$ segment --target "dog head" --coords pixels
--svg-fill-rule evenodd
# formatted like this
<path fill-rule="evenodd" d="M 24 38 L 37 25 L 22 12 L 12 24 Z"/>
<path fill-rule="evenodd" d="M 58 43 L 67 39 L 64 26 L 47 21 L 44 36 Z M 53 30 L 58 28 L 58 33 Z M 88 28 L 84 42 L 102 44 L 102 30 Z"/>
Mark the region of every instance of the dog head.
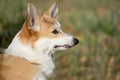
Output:
<path fill-rule="evenodd" d="M 27 18 L 25 22 L 19 35 L 20 37 L 20 39 L 24 45 L 30 45 L 34 50 L 39 51 L 44 50 L 42 51 L 50 53 L 60 50 L 64 50 L 72 47 L 78 44 L 79 40 L 68 34 L 63 32 L 61 29 L 61 25 L 56 18 L 55 18 L 58 12 L 58 6 L 55 2 L 43 15 L 39 16 L 35 7 L 33 4 L 29 3 L 27 9 Z"/>

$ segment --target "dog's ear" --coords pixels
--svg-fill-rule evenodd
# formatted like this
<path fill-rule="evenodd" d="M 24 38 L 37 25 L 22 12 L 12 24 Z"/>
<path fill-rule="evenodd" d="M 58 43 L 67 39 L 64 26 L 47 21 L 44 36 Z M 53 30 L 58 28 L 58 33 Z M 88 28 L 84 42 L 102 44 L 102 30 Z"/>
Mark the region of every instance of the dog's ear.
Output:
<path fill-rule="evenodd" d="M 58 4 L 56 3 L 54 3 L 45 13 L 44 15 L 48 15 L 54 18 L 55 18 L 59 10 L 58 8 Z"/>
<path fill-rule="evenodd" d="M 27 17 L 29 25 L 29 29 L 31 29 L 35 31 L 38 31 L 40 27 L 39 26 L 38 14 L 36 9 L 34 5 L 32 3 L 28 3 L 27 7 L 27 11 L 28 15 L 27 13 L 28 19 Z"/>

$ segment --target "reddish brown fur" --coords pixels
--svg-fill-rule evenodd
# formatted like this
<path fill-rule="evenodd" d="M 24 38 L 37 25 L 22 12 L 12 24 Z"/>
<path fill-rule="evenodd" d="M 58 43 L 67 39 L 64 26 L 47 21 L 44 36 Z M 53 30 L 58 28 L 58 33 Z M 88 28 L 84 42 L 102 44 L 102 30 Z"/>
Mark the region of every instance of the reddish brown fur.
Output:
<path fill-rule="evenodd" d="M 38 71 L 38 67 L 35 65 L 24 59 L 16 57 L 3 55 L 0 55 L 0 80 L 31 80 L 35 75 L 35 73 L 36 75 Z"/>
<path fill-rule="evenodd" d="M 53 18 L 46 15 L 43 16 L 39 17 L 38 18 L 38 19 L 40 23 L 39 27 L 40 25 L 40 30 L 39 31 L 35 31 L 31 29 L 30 30 L 29 18 L 27 19 L 22 28 L 21 32 L 19 36 L 20 36 L 20 40 L 25 44 L 28 44 L 26 43 L 31 42 L 31 45 L 32 43 L 34 47 L 34 42 L 39 39 L 42 38 L 46 37 L 49 38 L 54 38 L 62 36 L 62 32 L 58 32 L 60 33 L 56 35 L 52 34 L 52 31 L 56 28 L 54 27 L 57 21 Z"/>

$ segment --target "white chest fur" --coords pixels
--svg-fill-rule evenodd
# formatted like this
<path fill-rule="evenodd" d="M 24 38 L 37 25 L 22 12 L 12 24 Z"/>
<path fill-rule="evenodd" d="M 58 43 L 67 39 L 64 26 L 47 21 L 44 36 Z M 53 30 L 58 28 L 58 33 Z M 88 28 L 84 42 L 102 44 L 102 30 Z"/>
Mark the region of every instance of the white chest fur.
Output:
<path fill-rule="evenodd" d="M 49 76 L 53 71 L 55 67 L 53 60 L 50 54 L 44 52 L 50 52 L 48 51 L 44 51 L 42 47 L 40 52 L 40 50 L 38 51 L 37 51 L 33 49 L 32 50 L 32 46 L 31 48 L 29 43 L 29 45 L 23 45 L 20 40 L 18 35 L 19 33 L 15 36 L 15 37 L 12 42 L 8 48 L 7 50 L 6 48 L 6 53 L 9 55 L 16 56 L 17 57 L 24 58 L 31 62 L 31 63 L 35 63 L 39 64 L 40 71 L 39 69 L 38 74 L 36 74 L 34 79 L 37 80 L 45 80 L 45 75 Z"/>

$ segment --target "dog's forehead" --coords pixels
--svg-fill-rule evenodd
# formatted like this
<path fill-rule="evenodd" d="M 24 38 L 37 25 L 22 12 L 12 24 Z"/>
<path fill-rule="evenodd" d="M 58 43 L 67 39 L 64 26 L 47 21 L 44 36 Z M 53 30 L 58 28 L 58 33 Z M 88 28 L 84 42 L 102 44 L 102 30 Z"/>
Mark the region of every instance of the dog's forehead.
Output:
<path fill-rule="evenodd" d="M 45 24 L 47 28 L 48 27 L 51 28 L 49 27 L 59 29 L 61 28 L 61 25 L 57 19 L 49 17 L 42 17 L 43 24 Z M 45 26 L 44 25 L 44 27 L 45 27 Z"/>
<path fill-rule="evenodd" d="M 57 21 L 56 20 L 55 27 L 55 28 L 60 29 L 61 28 L 61 24 Z"/>

